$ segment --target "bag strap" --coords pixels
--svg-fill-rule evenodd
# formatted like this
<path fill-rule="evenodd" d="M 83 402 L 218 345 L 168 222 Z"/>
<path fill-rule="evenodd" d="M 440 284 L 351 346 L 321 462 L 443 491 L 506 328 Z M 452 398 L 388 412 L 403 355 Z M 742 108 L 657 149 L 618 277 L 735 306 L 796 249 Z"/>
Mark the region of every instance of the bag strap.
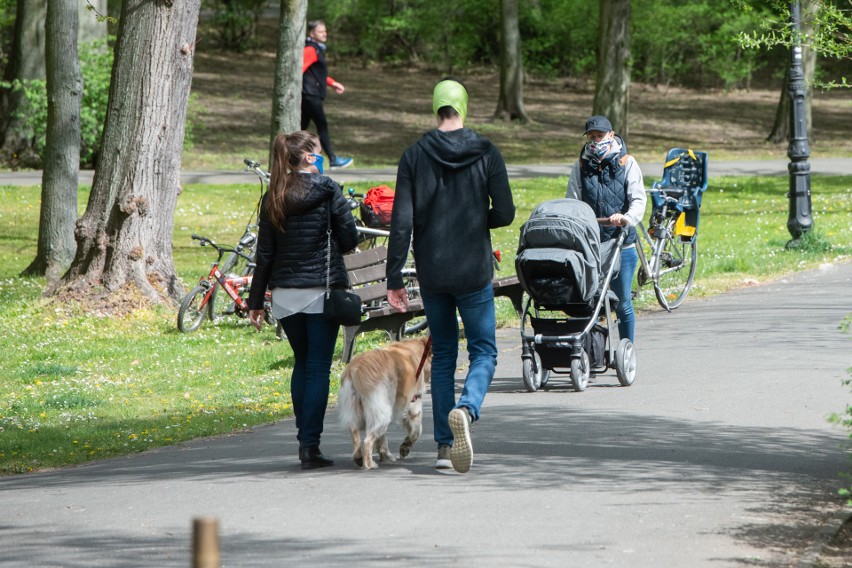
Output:
<path fill-rule="evenodd" d="M 328 300 L 330 296 L 330 272 L 331 250 L 331 237 L 332 233 L 331 226 L 331 199 L 329 199 L 327 209 L 327 226 L 326 230 L 327 234 L 327 265 L 326 276 L 325 299 Z"/>

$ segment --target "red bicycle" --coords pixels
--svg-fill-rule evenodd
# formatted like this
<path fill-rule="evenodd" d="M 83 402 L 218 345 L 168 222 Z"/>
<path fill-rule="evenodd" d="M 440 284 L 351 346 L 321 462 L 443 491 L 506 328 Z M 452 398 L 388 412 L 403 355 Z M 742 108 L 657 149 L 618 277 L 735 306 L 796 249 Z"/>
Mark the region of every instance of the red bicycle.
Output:
<path fill-rule="evenodd" d="M 249 310 L 246 302 L 253 276 L 251 274 L 254 264 L 251 258 L 242 251 L 241 247 L 236 248 L 219 245 L 208 238 L 192 234 L 192 239 L 199 240 L 201 246 L 210 246 L 218 251 L 218 257 L 211 267 L 210 273 L 182 299 L 178 313 L 177 321 L 178 329 L 186 334 L 198 330 L 206 314 L 212 322 L 219 318 L 214 312 L 216 291 L 220 288 L 232 299 L 233 313 L 241 318 L 247 318 Z M 224 274 L 220 271 L 219 266 L 225 253 L 231 253 L 248 261 L 248 274 L 241 276 L 230 274 Z M 268 291 L 265 306 L 267 323 L 272 325 L 276 323 L 270 312 L 271 304 Z"/>

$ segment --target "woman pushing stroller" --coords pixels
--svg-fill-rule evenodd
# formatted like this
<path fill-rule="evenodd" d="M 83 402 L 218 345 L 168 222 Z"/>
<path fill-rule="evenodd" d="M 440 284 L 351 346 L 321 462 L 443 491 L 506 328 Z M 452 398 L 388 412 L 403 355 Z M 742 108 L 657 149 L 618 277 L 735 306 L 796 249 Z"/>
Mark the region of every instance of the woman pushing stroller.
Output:
<path fill-rule="evenodd" d="M 635 319 L 631 296 L 632 283 L 638 260 L 638 256 L 634 246 L 637 239 L 635 227 L 643 218 L 647 202 L 642 173 L 636 160 L 626 152 L 626 144 L 613 130 L 611 123 L 604 115 L 594 115 L 586 121 L 584 133 L 586 140 L 580 157 L 573 166 L 565 197 L 581 200 L 588 204 L 599 219 L 607 219 L 606 224 L 601 222 L 600 231 L 601 244 L 617 237 L 619 228 L 624 227 L 627 232 L 622 248 L 620 269 L 611 284 L 611 289 L 618 297 L 619 301 L 616 308 L 619 336 L 634 342 Z"/>

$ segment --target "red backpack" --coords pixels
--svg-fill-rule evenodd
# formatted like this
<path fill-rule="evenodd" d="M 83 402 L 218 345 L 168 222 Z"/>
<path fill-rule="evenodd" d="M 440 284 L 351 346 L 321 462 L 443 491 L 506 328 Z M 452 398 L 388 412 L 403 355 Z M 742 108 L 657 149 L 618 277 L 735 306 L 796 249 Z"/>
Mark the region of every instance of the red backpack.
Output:
<path fill-rule="evenodd" d="M 375 226 L 390 225 L 395 191 L 386 185 L 381 185 L 369 189 L 367 192 L 361 205 L 361 216 L 363 221 L 369 226 Z"/>

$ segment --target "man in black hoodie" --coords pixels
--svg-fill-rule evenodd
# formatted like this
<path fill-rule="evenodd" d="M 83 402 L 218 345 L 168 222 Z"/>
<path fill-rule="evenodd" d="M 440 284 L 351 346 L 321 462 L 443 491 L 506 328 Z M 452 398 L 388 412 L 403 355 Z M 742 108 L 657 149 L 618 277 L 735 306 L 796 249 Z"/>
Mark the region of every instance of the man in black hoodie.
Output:
<path fill-rule="evenodd" d="M 490 229 L 510 225 L 514 218 L 515 210 L 505 164 L 500 152 L 490 141 L 464 126 L 468 94 L 458 81 L 446 79 L 437 84 L 433 93 L 433 108 L 439 125 L 405 151 L 399 162 L 389 244 L 387 271 L 388 302 L 401 311 L 408 303 L 401 273 L 412 241 L 418 280 L 432 338 L 431 391 L 435 437 L 438 447 L 437 468 L 451 468 L 463 473 L 470 469 L 473 459 L 470 424 L 479 419 L 484 398 L 494 374 L 497 356 L 494 299 L 492 286 L 493 270 Z M 454 384 L 459 342 L 458 312 L 464 325 L 470 364 L 461 397 L 456 402 Z"/>

